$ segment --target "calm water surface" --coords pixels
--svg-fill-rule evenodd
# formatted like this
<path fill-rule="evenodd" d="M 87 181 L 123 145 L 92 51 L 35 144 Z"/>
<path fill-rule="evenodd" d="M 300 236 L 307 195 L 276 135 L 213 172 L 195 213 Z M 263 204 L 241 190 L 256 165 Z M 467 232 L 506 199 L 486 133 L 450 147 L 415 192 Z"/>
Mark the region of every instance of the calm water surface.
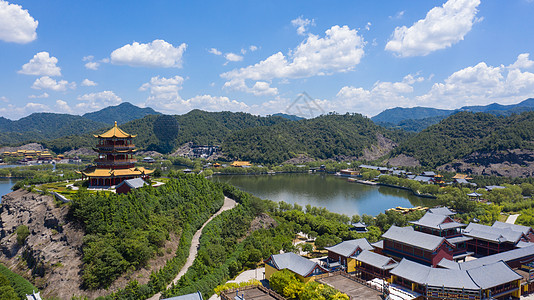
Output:
<path fill-rule="evenodd" d="M 358 183 L 350 182 L 345 178 L 319 173 L 321 174 L 288 174 L 266 175 L 228 175 L 214 176 L 213 180 L 217 181 L 226 182 L 263 199 L 269 199 L 275 201 L 284 201 L 291 204 L 296 203 L 302 206 L 309 204 L 313 206 L 324 207 L 333 212 L 349 215 L 360 214 L 376 215 L 390 208 L 398 206 L 407 207 L 412 207 L 420 205 L 432 205 L 432 200 L 417 197 L 407 191 L 388 187 L 363 185 Z"/>
<path fill-rule="evenodd" d="M 11 187 L 15 184 L 17 180 L 16 179 L 12 179 L 0 178 L 0 201 L 2 196 L 11 192 Z"/>

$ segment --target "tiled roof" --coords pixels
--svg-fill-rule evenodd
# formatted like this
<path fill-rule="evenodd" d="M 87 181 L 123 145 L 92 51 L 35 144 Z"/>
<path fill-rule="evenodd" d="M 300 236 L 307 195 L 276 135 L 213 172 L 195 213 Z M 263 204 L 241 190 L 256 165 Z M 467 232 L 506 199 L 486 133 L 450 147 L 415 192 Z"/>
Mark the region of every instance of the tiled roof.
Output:
<path fill-rule="evenodd" d="M 445 238 L 432 235 L 420 232 L 414 231 L 413 227 L 398 227 L 393 224 L 382 236 L 383 238 L 391 240 L 427 250 L 432 251 L 436 249 L 445 239 Z"/>
<path fill-rule="evenodd" d="M 495 263 L 499 261 L 509 262 L 512 261 L 524 259 L 528 257 L 534 258 L 534 247 L 530 246 L 531 247 L 525 247 L 499 253 L 488 256 L 483 257 L 473 260 L 459 263 L 459 267 L 464 270 L 476 268 L 481 266 Z"/>
<path fill-rule="evenodd" d="M 144 167 L 133 167 L 135 168 L 123 169 L 106 169 L 100 168 L 90 169 L 87 171 L 81 171 L 85 176 L 92 177 L 100 177 L 123 176 L 137 176 L 154 173 L 154 170 L 145 169 Z"/>
<path fill-rule="evenodd" d="M 516 231 L 506 228 L 502 228 L 490 226 L 483 225 L 474 223 L 471 223 L 461 232 L 465 235 L 471 237 L 499 243 L 506 242 L 516 243 L 520 240 L 523 235 L 523 232 Z"/>
<path fill-rule="evenodd" d="M 496 221 L 492 226 L 492 227 L 504 229 L 509 229 L 514 231 L 521 232 L 526 235 L 527 234 L 533 229 L 531 227 L 513 224 L 500 222 L 501 221 Z"/>
<path fill-rule="evenodd" d="M 386 256 L 381 255 L 371 251 L 366 250 L 362 252 L 356 257 L 355 258 L 356 260 L 361 262 L 375 267 L 379 269 L 391 269 L 396 266 L 397 266 L 397 262 L 391 258 Z"/>
<path fill-rule="evenodd" d="M 409 222 L 413 224 L 434 229 L 445 230 L 443 229 L 458 228 L 466 225 L 461 223 L 456 222 L 446 215 L 435 214 L 428 211 L 422 218 L 417 221 Z M 450 222 L 443 223 L 448 220 Z"/>
<path fill-rule="evenodd" d="M 203 300 L 203 298 L 200 292 L 196 292 L 198 293 L 195 293 L 184 295 L 168 298 L 162 299 L 165 300 Z"/>
<path fill-rule="evenodd" d="M 507 266 L 504 262 L 500 261 L 487 265 L 480 266 L 469 270 L 455 269 L 432 268 L 404 259 L 395 268 L 390 271 L 391 274 L 404 278 L 416 283 L 429 286 L 462 289 L 468 289 L 472 290 L 487 289 L 501 285 L 512 281 L 521 279 L 522 277 Z"/>
<path fill-rule="evenodd" d="M 143 179 L 139 178 L 134 178 L 136 179 L 131 179 L 123 181 L 122 183 L 117 186 L 117 188 L 124 184 L 128 185 L 131 188 L 135 189 L 148 185 Z"/>
<path fill-rule="evenodd" d="M 281 254 L 271 255 L 270 260 L 274 267 L 279 270 L 287 269 L 295 273 L 304 277 L 308 275 L 318 266 L 322 269 L 317 263 L 291 252 Z"/>
<path fill-rule="evenodd" d="M 504 283 L 509 282 L 516 280 L 522 279 L 522 277 L 514 271 L 502 261 L 500 261 L 495 263 L 468 270 L 466 271 L 469 275 L 477 285 L 483 289 L 486 289 L 500 285 Z"/>
<path fill-rule="evenodd" d="M 373 248 L 371 244 L 364 238 L 359 238 L 361 239 L 357 239 L 344 241 L 336 245 L 329 247 L 325 247 L 326 250 L 330 251 L 345 257 L 350 257 L 358 248 L 362 250 L 373 250 Z"/>
<path fill-rule="evenodd" d="M 104 133 L 99 135 L 94 135 L 95 137 L 104 138 L 114 138 L 112 137 L 121 138 L 131 138 L 136 137 L 136 135 L 132 135 L 125 132 L 117 126 L 117 122 L 115 122 L 115 125 L 111 129 Z"/>
<path fill-rule="evenodd" d="M 434 214 L 437 214 L 449 216 L 456 214 L 456 213 L 452 211 L 447 207 L 433 207 L 435 208 L 431 208 L 427 211 L 432 213 Z"/>

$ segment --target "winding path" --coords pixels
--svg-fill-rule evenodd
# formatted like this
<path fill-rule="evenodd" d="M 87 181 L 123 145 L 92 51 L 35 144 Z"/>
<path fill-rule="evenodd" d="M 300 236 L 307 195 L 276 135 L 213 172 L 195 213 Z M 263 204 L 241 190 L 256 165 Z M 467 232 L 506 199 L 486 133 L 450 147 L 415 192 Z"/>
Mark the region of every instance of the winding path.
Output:
<path fill-rule="evenodd" d="M 225 197 L 224 201 L 223 206 L 204 223 L 200 229 L 196 231 L 192 239 L 191 246 L 189 251 L 189 255 L 184 265 L 180 271 L 171 283 L 167 287 L 167 289 L 171 287 L 173 283 L 176 284 L 181 277 L 185 274 L 192 265 L 196 257 L 198 251 L 199 241 L 201 235 L 204 228 L 211 220 L 225 211 L 234 208 L 237 204 L 235 201 L 227 197 Z M 153 296 L 146 300 L 157 300 L 161 298 L 161 293 L 158 293 Z"/>

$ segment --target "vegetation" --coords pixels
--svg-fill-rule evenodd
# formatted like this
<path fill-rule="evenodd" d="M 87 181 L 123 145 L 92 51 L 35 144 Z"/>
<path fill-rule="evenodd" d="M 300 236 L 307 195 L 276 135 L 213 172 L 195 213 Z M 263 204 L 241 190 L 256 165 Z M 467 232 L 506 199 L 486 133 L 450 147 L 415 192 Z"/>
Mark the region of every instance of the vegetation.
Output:
<path fill-rule="evenodd" d="M 110 106 L 95 112 L 87 113 L 83 115 L 84 118 L 98 122 L 102 122 L 109 125 L 114 124 L 115 120 L 119 124 L 123 124 L 130 121 L 143 118 L 148 115 L 159 115 L 160 113 L 156 111 L 149 107 L 143 108 L 138 107 L 128 102 L 124 102 L 116 106 Z"/>
<path fill-rule="evenodd" d="M 15 232 L 17 236 L 16 238 L 19 245 L 23 245 L 26 239 L 29 235 L 29 230 L 27 226 L 25 225 L 22 225 L 18 226 Z"/>
<path fill-rule="evenodd" d="M 312 281 L 313 282 L 304 283 L 297 279 L 293 272 L 286 270 L 282 270 L 274 273 L 271 277 L 269 281 L 271 288 L 281 295 L 288 299 L 311 300 L 319 299 L 328 300 L 341 299 L 348 300 L 349 298 L 347 295 L 340 292 L 332 287 L 317 283 Z"/>
<path fill-rule="evenodd" d="M 82 190 L 73 199 L 72 208 L 72 216 L 83 223 L 86 234 L 84 238 L 83 255 L 84 268 L 83 277 L 84 285 L 90 288 L 106 287 L 125 271 L 131 269 L 135 269 L 145 266 L 149 259 L 155 255 L 169 237 L 170 232 L 178 233 L 187 226 L 198 228 L 212 214 L 218 210 L 223 201 L 223 195 L 221 189 L 201 176 L 189 175 L 183 175 L 156 189 L 151 187 L 139 189 L 126 195 L 103 193 L 91 194 Z"/>
<path fill-rule="evenodd" d="M 21 276 L 15 273 L 0 263 L 0 299 L 3 300 L 26 299 L 26 294 L 31 294 L 38 291 L 38 289 L 25 279 Z"/>
<path fill-rule="evenodd" d="M 403 142 L 394 150 L 394 154 L 404 154 L 412 156 L 419 160 L 423 166 L 434 168 L 457 159 L 463 158 L 476 151 L 485 152 L 512 149 L 534 149 L 534 145 L 530 141 L 534 140 L 534 112 L 528 112 L 507 117 L 498 117 L 490 114 L 482 113 L 460 112 L 449 117 L 441 122 L 426 129 Z"/>

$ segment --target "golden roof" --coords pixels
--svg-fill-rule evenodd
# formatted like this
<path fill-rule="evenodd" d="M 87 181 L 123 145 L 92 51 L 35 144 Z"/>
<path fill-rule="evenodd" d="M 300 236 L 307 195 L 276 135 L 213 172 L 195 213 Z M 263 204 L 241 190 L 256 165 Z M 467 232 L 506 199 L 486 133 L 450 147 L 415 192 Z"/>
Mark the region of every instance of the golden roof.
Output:
<path fill-rule="evenodd" d="M 471 178 L 467 175 L 458 173 L 453 177 L 451 178 L 456 179 L 467 179 L 465 180 L 473 179 Z"/>
<path fill-rule="evenodd" d="M 127 133 L 122 130 L 117 126 L 117 122 L 115 121 L 114 127 L 102 134 L 98 135 L 94 135 L 95 137 L 102 138 L 131 138 L 136 137 L 136 135 L 132 135 Z"/>
<path fill-rule="evenodd" d="M 231 163 L 231 166 L 251 166 L 250 162 L 248 161 L 235 161 Z"/>
<path fill-rule="evenodd" d="M 146 169 L 142 167 L 133 167 L 135 168 L 123 169 L 104 169 L 100 168 L 90 169 L 80 172 L 84 175 L 90 177 L 102 177 L 123 176 L 138 176 L 151 174 L 155 171 L 153 170 Z"/>

